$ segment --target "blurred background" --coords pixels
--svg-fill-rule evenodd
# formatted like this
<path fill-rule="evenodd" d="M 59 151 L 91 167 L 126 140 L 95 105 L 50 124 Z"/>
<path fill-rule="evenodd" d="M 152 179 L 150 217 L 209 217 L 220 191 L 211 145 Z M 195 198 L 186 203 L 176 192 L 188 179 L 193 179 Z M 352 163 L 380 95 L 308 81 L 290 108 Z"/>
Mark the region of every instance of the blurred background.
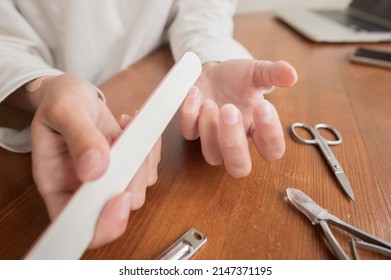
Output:
<path fill-rule="evenodd" d="M 325 7 L 346 7 L 350 2 L 350 0 L 238 0 L 237 13 L 244 13 L 256 11 L 267 11 L 265 10 L 271 11 L 277 8 L 283 8 L 306 7 L 314 8 Z"/>

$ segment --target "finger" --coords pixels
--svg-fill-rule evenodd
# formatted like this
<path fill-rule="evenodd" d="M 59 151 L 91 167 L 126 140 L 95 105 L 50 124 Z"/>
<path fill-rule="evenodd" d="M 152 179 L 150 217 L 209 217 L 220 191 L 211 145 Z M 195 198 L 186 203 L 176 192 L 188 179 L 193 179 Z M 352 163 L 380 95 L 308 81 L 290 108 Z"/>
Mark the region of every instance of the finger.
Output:
<path fill-rule="evenodd" d="M 144 161 L 128 185 L 126 191 L 132 193 L 132 210 L 135 210 L 141 208 L 145 201 L 146 195 L 146 191 L 147 187 L 152 185 L 156 183 L 158 176 L 157 171 L 158 163 L 160 162 L 161 142 L 160 137 L 159 139 L 152 149 L 150 153 Z"/>
<path fill-rule="evenodd" d="M 126 126 L 131 122 L 132 118 L 129 116 L 125 114 L 122 114 L 119 119 L 118 123 L 119 123 L 121 129 L 125 129 Z"/>
<path fill-rule="evenodd" d="M 121 129 L 121 130 L 116 131 L 112 132 L 111 137 L 111 143 L 114 143 L 122 133 L 123 131 L 126 127 L 133 119 L 133 118 L 125 114 L 122 114 L 118 120 L 118 123 Z"/>
<path fill-rule="evenodd" d="M 68 144 L 71 155 L 75 162 L 76 172 L 79 179 L 83 182 L 87 182 L 98 178 L 103 174 L 107 167 L 109 162 L 109 152 L 110 148 L 109 143 L 99 130 L 93 125 L 88 126 L 90 127 L 84 127 L 82 133 L 73 132 L 68 135 L 64 135 Z"/>
<path fill-rule="evenodd" d="M 141 208 L 145 201 L 147 184 L 148 180 L 148 162 L 144 161 L 137 172 L 134 176 L 129 184 L 126 189 L 127 192 L 131 192 L 132 194 L 132 210 L 135 210 Z"/>
<path fill-rule="evenodd" d="M 115 197 L 109 201 L 102 211 L 96 226 L 95 235 L 91 243 L 90 244 L 89 248 L 95 248 L 103 245 L 112 241 L 116 239 L 122 235 L 126 229 L 129 216 L 132 204 L 132 195 L 127 192 L 123 192 Z"/>
<path fill-rule="evenodd" d="M 274 63 L 269 61 L 255 61 L 253 74 L 255 86 L 260 87 L 268 87 L 272 86 L 287 87 L 293 86 L 297 80 L 297 73 L 294 67 L 289 64 L 288 62 L 284 61 L 279 61 Z"/>
<path fill-rule="evenodd" d="M 220 128 L 220 146 L 226 170 L 234 177 L 239 178 L 248 175 L 251 170 L 251 158 L 249 153 L 247 136 L 246 135 L 240 111 L 233 104 L 226 104 L 221 108 L 220 117 L 221 121 Z"/>
<path fill-rule="evenodd" d="M 72 194 L 81 183 L 74 171 L 74 167 L 71 157 L 67 154 L 68 150 L 61 136 L 46 126 L 40 119 L 41 116 L 36 116 L 33 121 L 31 129 L 32 139 L 32 174 L 36 183 L 39 192 L 44 199 L 49 211 L 50 216 L 53 217 L 59 212 Z"/>
<path fill-rule="evenodd" d="M 252 135 L 252 138 L 258 152 L 263 158 L 270 161 L 280 159 L 283 155 L 285 151 L 285 146 L 284 135 L 282 127 L 276 110 L 272 104 L 267 100 L 262 100 L 262 102 L 255 108 L 253 112 L 254 124 L 254 131 Z"/>
<path fill-rule="evenodd" d="M 51 221 L 54 221 L 58 216 L 60 214 L 64 207 L 69 201 L 72 197 L 74 193 L 63 193 L 53 192 L 55 193 L 47 192 L 43 192 L 39 190 L 42 197 L 45 202 L 48 213 L 49 216 Z"/>
<path fill-rule="evenodd" d="M 194 140 L 199 137 L 198 126 L 198 117 L 200 108 L 201 98 L 200 90 L 196 87 L 191 87 L 189 92 L 182 105 L 180 111 L 180 120 L 181 130 L 184 137 L 188 140 Z"/>
<path fill-rule="evenodd" d="M 101 176 L 108 166 L 109 158 L 110 143 L 104 134 L 99 130 L 92 117 L 86 112 L 86 108 L 79 105 L 74 102 L 70 101 L 53 107 L 49 113 L 49 121 L 58 132 L 63 135 L 75 165 L 77 176 L 83 182 L 94 180 Z M 119 125 L 111 114 L 105 121 L 110 123 L 111 130 L 110 134 L 120 130 Z M 99 107 L 99 103 L 95 106 Z"/>
<path fill-rule="evenodd" d="M 211 100 L 206 100 L 201 107 L 199 119 L 199 132 L 201 141 L 201 145 L 202 153 L 207 163 L 214 166 L 223 164 L 223 159 L 220 152 L 219 143 L 219 110 L 217 105 Z"/>
<path fill-rule="evenodd" d="M 158 165 L 161 159 L 161 138 L 159 138 L 159 139 L 152 149 L 147 159 L 148 161 L 148 170 L 149 170 L 147 186 L 151 186 L 155 184 L 158 178 Z"/>

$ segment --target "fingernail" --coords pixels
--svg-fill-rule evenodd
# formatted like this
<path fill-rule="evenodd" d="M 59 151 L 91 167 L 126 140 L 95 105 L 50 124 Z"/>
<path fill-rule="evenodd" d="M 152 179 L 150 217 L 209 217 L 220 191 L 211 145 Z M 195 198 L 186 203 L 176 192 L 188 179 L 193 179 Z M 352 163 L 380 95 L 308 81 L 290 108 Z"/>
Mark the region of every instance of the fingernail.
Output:
<path fill-rule="evenodd" d="M 270 102 L 266 100 L 263 100 L 261 104 L 258 107 L 256 111 L 256 115 L 259 121 L 264 122 L 272 122 L 274 119 L 274 110 Z"/>
<path fill-rule="evenodd" d="M 275 86 L 268 86 L 270 87 L 265 87 L 260 89 L 260 94 L 266 95 L 267 94 L 272 92 L 273 90 L 274 92 Z"/>
<path fill-rule="evenodd" d="M 230 104 L 225 104 L 221 109 L 222 119 L 225 124 L 232 125 L 237 124 L 239 121 L 240 114 L 239 116 L 239 111 L 234 105 Z"/>
<path fill-rule="evenodd" d="M 189 97 L 193 99 L 195 99 L 199 97 L 200 93 L 199 89 L 198 88 L 193 86 L 194 87 L 191 87 L 189 91 L 188 96 Z"/>
<path fill-rule="evenodd" d="M 216 106 L 216 103 L 209 99 L 205 100 L 203 103 L 203 107 L 206 108 L 216 108 L 217 104 Z"/>
<path fill-rule="evenodd" d="M 131 119 L 131 117 L 125 114 L 122 114 L 120 117 L 120 122 L 123 123 L 128 123 Z"/>
<path fill-rule="evenodd" d="M 82 154 L 78 160 L 77 163 L 77 167 L 80 172 L 81 175 L 82 173 L 83 178 L 87 178 L 94 177 L 90 175 L 94 173 L 95 173 L 98 168 L 99 168 L 102 157 L 100 151 L 96 149 L 90 149 Z"/>
<path fill-rule="evenodd" d="M 122 114 L 119 119 L 119 121 L 118 121 L 121 128 L 122 129 L 123 129 L 131 122 L 132 118 L 129 116 L 125 114 Z"/>
<path fill-rule="evenodd" d="M 131 210 L 132 195 L 128 192 L 125 192 L 121 200 L 120 208 L 119 209 L 118 213 L 118 217 L 120 220 L 124 220 L 128 218 L 130 210 Z"/>

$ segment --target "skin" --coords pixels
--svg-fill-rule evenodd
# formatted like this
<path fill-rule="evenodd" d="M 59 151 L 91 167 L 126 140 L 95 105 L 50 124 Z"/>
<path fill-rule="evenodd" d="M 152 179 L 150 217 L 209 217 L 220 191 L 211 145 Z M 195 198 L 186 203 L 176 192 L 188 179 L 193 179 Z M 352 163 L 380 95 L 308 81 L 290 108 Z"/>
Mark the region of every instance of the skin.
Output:
<path fill-rule="evenodd" d="M 119 119 L 115 119 L 107 106 L 97 95 L 94 86 L 84 79 L 73 75 L 66 74 L 53 77 L 46 77 L 37 91 L 30 95 L 23 86 L 6 99 L 5 104 L 35 113 L 32 125 L 32 155 L 33 175 L 39 191 L 46 204 L 51 219 L 55 219 L 82 183 L 99 178 L 108 167 L 110 146 L 127 124 L 131 121 L 131 117 L 124 115 Z M 180 113 L 181 130 L 185 138 L 189 140 L 200 138 L 204 158 L 210 165 L 224 165 L 228 173 L 237 178 L 244 177 L 251 172 L 251 159 L 248 147 L 248 136 L 252 139 L 260 156 L 267 160 L 276 160 L 282 157 L 285 147 L 283 132 L 277 112 L 272 104 L 264 99 L 260 89 L 271 86 L 288 87 L 295 85 L 297 78 L 296 70 L 286 62 L 275 62 L 248 60 L 232 60 L 221 63 L 210 63 L 204 66 L 203 72 L 181 106 Z M 141 167 L 124 192 L 111 199 L 102 211 L 90 248 L 99 247 L 119 237 L 125 231 L 130 211 L 140 208 L 145 200 L 146 188 L 157 181 L 157 167 L 160 161 L 161 151 L 161 139 L 155 145 Z"/>
<path fill-rule="evenodd" d="M 297 80 L 296 70 L 286 62 L 282 61 L 274 63 L 266 61 L 246 60 L 231 60 L 221 63 L 208 64 L 204 69 L 203 73 L 184 102 L 181 109 L 181 129 L 185 139 L 192 140 L 201 137 L 202 149 L 205 160 L 212 165 L 224 165 L 227 171 L 233 176 L 239 178 L 248 175 L 251 170 L 251 160 L 248 148 L 247 138 L 251 137 L 260 155 L 267 160 L 276 160 L 282 157 L 285 150 L 283 131 L 276 109 L 271 103 L 264 99 L 261 89 L 269 86 L 288 87 L 293 86 Z"/>

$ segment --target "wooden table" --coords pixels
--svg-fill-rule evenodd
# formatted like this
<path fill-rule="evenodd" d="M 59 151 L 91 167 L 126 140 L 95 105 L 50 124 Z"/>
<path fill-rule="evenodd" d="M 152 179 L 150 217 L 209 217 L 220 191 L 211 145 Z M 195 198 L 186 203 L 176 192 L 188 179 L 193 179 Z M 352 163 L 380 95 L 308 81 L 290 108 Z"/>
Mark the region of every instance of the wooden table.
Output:
<path fill-rule="evenodd" d="M 187 142 L 181 136 L 177 115 L 163 134 L 162 160 L 159 166 L 159 178 L 156 185 L 148 189 L 146 203 L 142 208 L 132 213 L 126 233 L 118 240 L 97 250 L 88 251 L 83 255 L 83 259 L 153 259 L 191 227 L 196 227 L 207 236 L 208 241 L 193 259 L 333 259 L 317 227 L 312 226 L 309 220 L 295 209 L 286 199 L 286 188 L 291 187 L 301 189 L 336 216 L 383 239 L 391 241 L 391 71 L 384 69 L 348 63 L 347 56 L 358 46 L 351 44 L 313 44 L 275 20 L 270 13 L 255 13 L 236 16 L 235 37 L 248 48 L 255 58 L 273 60 L 287 60 L 295 66 L 299 75 L 299 82 L 292 89 L 277 89 L 267 97 L 277 108 L 286 132 L 285 136 L 287 147 L 284 157 L 277 162 L 267 162 L 260 158 L 250 144 L 254 168 L 250 175 L 243 179 L 234 179 L 226 173 L 223 167 L 212 167 L 205 163 L 201 154 L 199 141 Z M 0 149 L 0 259 L 21 259 L 49 223 L 44 204 L 37 192 L 31 174 L 30 155 L 13 153 Z M 140 106 L 173 64 L 168 47 L 164 47 L 122 72 L 100 86 L 107 94 L 108 104 L 116 116 L 125 113 L 131 114 Z M 322 122 L 335 125 L 344 137 L 343 145 L 331 147 L 344 169 L 352 185 L 356 200 L 353 204 L 343 194 L 317 147 L 299 144 L 293 141 L 287 128 L 294 122 L 304 122 L 314 124 Z M 347 236 L 339 230 L 333 230 L 347 249 Z M 368 45 L 378 49 L 391 50 L 391 44 Z M 377 258 L 376 254 L 363 257 Z"/>

